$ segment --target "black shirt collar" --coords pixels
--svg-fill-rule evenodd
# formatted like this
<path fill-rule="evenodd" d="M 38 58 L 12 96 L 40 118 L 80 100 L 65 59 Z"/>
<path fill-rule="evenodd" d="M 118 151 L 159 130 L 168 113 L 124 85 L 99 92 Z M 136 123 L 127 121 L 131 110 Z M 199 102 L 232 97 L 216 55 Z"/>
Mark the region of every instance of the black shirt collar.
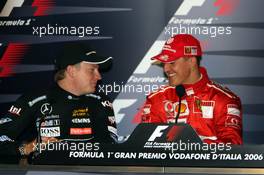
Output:
<path fill-rule="evenodd" d="M 51 89 L 49 92 L 48 97 L 49 98 L 51 98 L 55 100 L 59 99 L 72 100 L 79 100 L 79 99 L 84 97 L 84 95 L 78 96 L 75 95 L 63 89 L 57 84 L 55 84 Z"/>

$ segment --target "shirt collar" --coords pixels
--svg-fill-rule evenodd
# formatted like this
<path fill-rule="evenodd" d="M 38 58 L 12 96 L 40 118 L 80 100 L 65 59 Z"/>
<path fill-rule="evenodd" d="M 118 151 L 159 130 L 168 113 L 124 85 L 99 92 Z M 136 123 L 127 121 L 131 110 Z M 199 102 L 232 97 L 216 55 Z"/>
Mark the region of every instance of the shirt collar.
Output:
<path fill-rule="evenodd" d="M 186 94 L 189 96 L 195 94 L 199 91 L 204 88 L 205 85 L 209 82 L 209 78 L 206 70 L 204 67 L 200 67 L 199 70 L 201 74 L 202 78 L 197 82 L 193 84 L 183 84 L 184 88 L 185 86 Z"/>
<path fill-rule="evenodd" d="M 78 100 L 83 96 L 77 96 L 67 91 L 66 91 L 63 89 L 57 84 L 53 86 L 50 91 L 49 96 L 55 100 L 60 99 L 74 100 Z"/>

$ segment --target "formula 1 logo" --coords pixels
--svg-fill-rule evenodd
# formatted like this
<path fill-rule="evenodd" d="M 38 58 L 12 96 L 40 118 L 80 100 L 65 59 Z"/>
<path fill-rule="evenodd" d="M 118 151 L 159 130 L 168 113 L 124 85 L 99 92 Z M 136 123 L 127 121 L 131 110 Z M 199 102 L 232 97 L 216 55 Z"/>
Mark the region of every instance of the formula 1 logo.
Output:
<path fill-rule="evenodd" d="M 232 14 L 236 9 L 240 3 L 240 0 L 216 0 L 214 4 L 214 6 L 218 7 L 219 8 L 217 12 L 216 13 L 217 16 L 228 16 Z"/>
<path fill-rule="evenodd" d="M 206 0 L 184 0 L 179 8 L 176 12 L 175 15 L 184 15 L 184 16 L 188 14 L 193 7 L 198 6 L 202 6 Z"/>
<path fill-rule="evenodd" d="M 47 12 L 51 10 L 54 6 L 55 5 L 54 0 L 34 0 L 32 3 L 31 7 L 35 9 L 36 9 L 33 15 L 34 16 L 42 16 L 47 15 Z M 15 8 L 22 7 L 23 3 L 24 5 L 25 0 L 7 0 L 2 9 L 1 10 L 0 17 L 6 17 L 10 16 L 10 15 Z"/>
<path fill-rule="evenodd" d="M 156 137 L 157 138 L 163 137 L 161 136 L 165 133 L 163 131 L 167 129 L 169 126 L 157 126 L 157 127 L 152 134 L 148 140 L 148 141 L 152 142 L 155 141 Z"/>
<path fill-rule="evenodd" d="M 13 75 L 15 66 L 19 63 L 22 58 L 22 57 L 25 52 L 27 47 L 25 44 L 21 43 L 10 43 L 6 46 L 2 43 L 0 43 L 0 77 L 8 77 Z M 10 16 L 11 13 L 14 8 L 23 6 L 24 0 L 18 0 L 14 1 L 12 0 L 8 0 L 1 4 L 1 10 L 0 17 L 6 17 Z"/>
<path fill-rule="evenodd" d="M 235 10 L 239 4 L 240 2 L 240 0 L 215 0 L 214 6 L 219 8 L 217 12 L 216 11 L 216 16 L 227 16 L 232 14 Z M 207 0 L 184 0 L 177 11 L 176 11 L 175 15 L 184 16 L 188 15 L 192 8 L 196 7 L 200 7 L 204 5 L 206 1 Z"/>
<path fill-rule="evenodd" d="M 169 128 L 169 126 L 168 125 L 165 125 L 161 126 L 157 126 L 157 127 L 149 138 L 148 141 L 149 142 L 154 142 L 156 139 L 161 138 L 164 136 L 165 137 L 164 140 L 164 141 L 168 141 L 171 142 L 175 140 L 181 133 L 182 131 L 182 127 L 177 126 L 173 126 Z M 164 135 L 166 134 L 166 137 Z"/>
<path fill-rule="evenodd" d="M 26 52 L 27 48 L 28 50 L 28 45 L 27 45 L 23 43 L 10 43 L 6 44 L 0 43 L 0 77 L 8 77 L 12 76 L 15 72 L 16 65 L 18 65 Z M 10 17 L 13 10 L 16 8 L 22 7 L 23 3 L 24 4 L 25 0 L 15 0 L 17 1 L 11 0 L 5 0 L 7 1 L 2 1 L 1 6 L 0 5 L 1 9 L 0 17 Z M 36 11 L 34 12 L 34 16 L 41 16 L 45 15 L 47 11 L 51 9 L 54 5 L 53 0 L 34 0 L 32 4 L 32 8 L 36 8 Z M 8 22 L 12 23 L 13 21 L 12 20 L 8 21 Z M 7 21 L 3 21 L 3 25 L 5 22 Z"/>
<path fill-rule="evenodd" d="M 37 8 L 34 14 L 34 16 L 42 16 L 46 15 L 47 12 L 51 10 L 54 6 L 55 4 L 53 0 L 34 0 L 33 4 L 32 2 L 32 7 L 36 7 Z"/>
<path fill-rule="evenodd" d="M 25 0 L 15 0 L 17 1 L 11 0 L 7 0 L 4 5 L 2 9 L 1 10 L 0 17 L 8 17 L 11 13 L 13 9 L 17 7 L 21 7 L 23 5 L 24 1 Z"/>

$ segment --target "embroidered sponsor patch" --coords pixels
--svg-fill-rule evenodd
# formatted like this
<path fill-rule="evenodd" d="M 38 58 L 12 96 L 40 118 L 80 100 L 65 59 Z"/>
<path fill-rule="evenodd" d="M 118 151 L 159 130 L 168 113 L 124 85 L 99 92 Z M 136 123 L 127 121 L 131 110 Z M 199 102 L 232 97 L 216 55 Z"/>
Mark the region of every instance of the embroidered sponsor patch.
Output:
<path fill-rule="evenodd" d="M 83 135 L 92 134 L 92 128 L 70 128 L 70 134 L 73 135 Z"/>
<path fill-rule="evenodd" d="M 197 46 L 184 46 L 184 55 L 197 55 Z"/>
<path fill-rule="evenodd" d="M 151 104 L 146 104 L 145 106 L 144 104 L 143 111 L 143 115 L 145 115 L 150 114 Z"/>
<path fill-rule="evenodd" d="M 99 100 L 101 99 L 101 96 L 93 94 L 88 94 L 85 96 L 95 98 Z"/>
<path fill-rule="evenodd" d="M 161 60 L 166 61 L 169 59 L 169 56 L 167 55 L 162 55 L 158 58 Z"/>
<path fill-rule="evenodd" d="M 196 96 L 194 96 L 193 111 L 193 113 L 202 113 L 201 103 L 202 101 Z"/>
<path fill-rule="evenodd" d="M 46 119 L 45 121 L 41 123 L 41 126 L 45 127 L 50 126 L 59 126 L 60 124 L 60 119 Z"/>
<path fill-rule="evenodd" d="M 28 103 L 28 104 L 31 108 L 34 104 L 47 98 L 45 95 L 43 96 L 39 96 L 41 97 L 36 98 L 33 100 L 29 102 Z"/>
<path fill-rule="evenodd" d="M 52 107 L 50 103 L 44 103 L 44 105 L 43 103 L 40 109 L 40 110 L 43 115 L 47 115 L 52 113 Z"/>
<path fill-rule="evenodd" d="M 60 127 L 41 127 L 40 131 L 40 135 L 43 137 L 56 137 L 60 136 Z"/>
<path fill-rule="evenodd" d="M 82 108 L 80 109 L 74 109 L 72 112 L 72 117 L 82 117 L 89 116 L 89 112 L 88 114 L 89 110 L 88 108 Z"/>
<path fill-rule="evenodd" d="M 10 112 L 12 114 L 19 116 L 20 116 L 20 113 L 22 109 L 23 108 L 19 108 L 12 105 L 10 109 L 7 111 Z"/>
<path fill-rule="evenodd" d="M 179 110 L 179 102 L 172 103 L 174 102 L 167 100 L 162 102 L 164 103 L 164 107 L 165 111 L 169 113 L 173 113 L 176 112 L 176 113 L 180 112 L 181 115 L 185 115 L 189 114 L 189 110 L 188 108 L 187 101 L 185 100 L 183 100 L 181 104 L 181 108 Z"/>
<path fill-rule="evenodd" d="M 234 115 L 240 117 L 240 111 L 237 105 L 235 104 L 228 104 L 227 107 L 227 114 L 230 115 Z"/>
<path fill-rule="evenodd" d="M 0 142 L 10 141 L 13 142 L 15 141 L 13 140 L 7 136 L 6 135 L 2 135 L 1 137 L 0 135 Z"/>
<path fill-rule="evenodd" d="M 187 118 L 179 118 L 177 122 L 178 123 L 187 123 Z M 175 122 L 174 121 L 174 123 L 175 123 Z"/>
<path fill-rule="evenodd" d="M 0 120 L 0 124 L 2 124 L 7 123 L 12 121 L 12 119 L 8 118 L 1 118 Z"/>
<path fill-rule="evenodd" d="M 108 107 L 113 108 L 113 106 L 111 102 L 107 100 L 100 103 L 105 107 Z"/>
<path fill-rule="evenodd" d="M 211 118 L 209 119 L 213 118 L 214 104 L 216 103 L 213 101 L 202 101 L 201 104 L 201 106 L 203 118 Z"/>
<path fill-rule="evenodd" d="M 187 89 L 186 90 L 186 94 L 189 96 L 194 94 L 194 92 L 193 88 L 189 88 Z"/>
<path fill-rule="evenodd" d="M 173 115 L 174 119 L 179 111 L 180 115 L 178 116 L 185 116 L 189 115 L 190 111 L 189 110 L 188 104 L 186 100 L 182 100 L 181 104 L 181 108 L 179 110 L 179 102 L 173 102 L 168 100 L 164 100 L 166 101 L 163 101 L 164 107 L 164 109 L 166 113 L 167 119 L 171 118 Z"/>
<path fill-rule="evenodd" d="M 108 116 L 108 120 L 111 125 L 115 124 L 115 117 L 113 116 Z"/>
<path fill-rule="evenodd" d="M 74 118 L 73 120 L 72 118 L 72 123 L 78 124 L 83 123 L 91 123 L 91 122 L 90 118 Z"/>
<path fill-rule="evenodd" d="M 149 122 L 150 120 L 150 116 L 147 114 L 150 114 L 151 110 L 151 104 L 145 104 L 143 107 L 142 111 L 141 112 L 141 116 L 142 122 Z"/>
<path fill-rule="evenodd" d="M 228 127 L 233 127 L 237 129 L 241 129 L 241 121 L 240 117 L 234 116 L 227 116 L 225 123 L 225 126 Z"/>

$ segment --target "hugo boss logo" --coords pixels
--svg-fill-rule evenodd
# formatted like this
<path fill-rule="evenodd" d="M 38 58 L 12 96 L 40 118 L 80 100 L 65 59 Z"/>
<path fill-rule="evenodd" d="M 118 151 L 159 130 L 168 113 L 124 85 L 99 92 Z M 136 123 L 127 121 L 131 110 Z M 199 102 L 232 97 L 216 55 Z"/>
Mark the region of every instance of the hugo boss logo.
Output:
<path fill-rule="evenodd" d="M 43 137 L 59 137 L 61 134 L 60 127 L 42 127 L 40 130 L 40 135 Z"/>

